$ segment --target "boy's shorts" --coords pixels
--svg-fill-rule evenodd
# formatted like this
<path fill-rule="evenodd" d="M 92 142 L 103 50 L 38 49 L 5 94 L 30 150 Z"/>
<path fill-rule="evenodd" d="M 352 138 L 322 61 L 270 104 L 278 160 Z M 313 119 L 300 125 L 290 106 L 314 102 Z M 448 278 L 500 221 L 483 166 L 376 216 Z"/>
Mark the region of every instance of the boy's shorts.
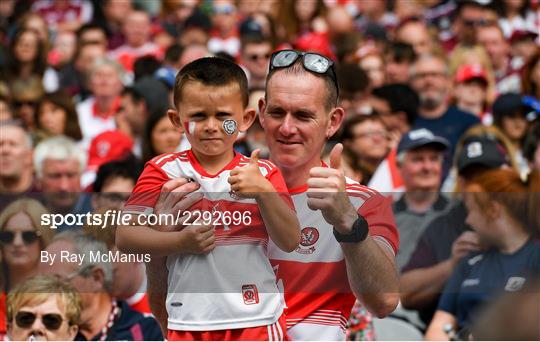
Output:
<path fill-rule="evenodd" d="M 278 321 L 270 325 L 250 328 L 233 329 L 210 331 L 184 331 L 168 330 L 167 340 L 170 341 L 248 341 L 290 341 L 286 334 L 286 320 L 283 314 Z"/>

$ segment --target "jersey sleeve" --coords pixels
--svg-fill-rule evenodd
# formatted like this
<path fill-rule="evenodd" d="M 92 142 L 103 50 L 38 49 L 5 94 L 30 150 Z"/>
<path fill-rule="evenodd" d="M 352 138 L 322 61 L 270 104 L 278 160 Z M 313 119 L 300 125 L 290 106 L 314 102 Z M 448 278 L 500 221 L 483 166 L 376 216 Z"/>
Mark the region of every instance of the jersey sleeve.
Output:
<path fill-rule="evenodd" d="M 358 213 L 364 217 L 368 224 L 370 236 L 374 238 L 381 238 L 390 245 L 395 254 L 397 254 L 399 243 L 399 236 L 391 206 L 391 199 L 386 197 L 379 193 L 376 193 L 369 197 L 358 209 Z"/>
<path fill-rule="evenodd" d="M 278 168 L 274 166 L 266 176 L 266 177 L 270 182 L 273 186 L 276 192 L 278 192 L 280 196 L 291 209 L 296 210 L 293 203 L 292 198 L 289 193 L 285 181 L 281 172 Z"/>
<path fill-rule="evenodd" d="M 134 188 L 132 193 L 126 203 L 123 210 L 124 213 L 128 213 L 148 215 L 153 213 L 156 204 L 160 195 L 162 186 L 171 179 L 153 161 L 149 161 L 146 165 Z"/>

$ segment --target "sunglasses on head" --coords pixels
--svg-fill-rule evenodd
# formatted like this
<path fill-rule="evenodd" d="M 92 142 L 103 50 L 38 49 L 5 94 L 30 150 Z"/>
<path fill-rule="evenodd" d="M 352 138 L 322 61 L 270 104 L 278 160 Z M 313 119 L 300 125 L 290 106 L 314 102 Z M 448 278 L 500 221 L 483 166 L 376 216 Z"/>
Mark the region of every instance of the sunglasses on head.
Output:
<path fill-rule="evenodd" d="M 29 244 L 33 243 L 38 240 L 38 239 L 40 235 L 38 232 L 34 231 L 23 231 L 16 234 L 21 234 L 23 240 L 25 244 Z M 6 244 L 10 244 L 14 241 L 16 233 L 9 231 L 4 231 L 0 232 L 0 243 Z"/>
<path fill-rule="evenodd" d="M 302 52 L 294 50 L 283 50 L 272 53 L 269 69 L 271 71 L 278 68 L 286 68 L 292 66 L 301 56 L 304 69 L 313 73 L 323 75 L 328 75 L 333 81 L 337 91 L 338 96 L 339 94 L 339 89 L 333 61 L 322 55 L 316 53 L 306 52 Z"/>
<path fill-rule="evenodd" d="M 59 329 L 62 324 L 64 320 L 60 314 L 52 313 L 41 315 L 41 320 L 46 329 L 51 330 L 55 330 Z M 15 317 L 15 321 L 17 325 L 21 328 L 26 329 L 31 328 L 35 321 L 37 317 L 37 315 L 31 312 L 23 311 L 19 311 Z"/>

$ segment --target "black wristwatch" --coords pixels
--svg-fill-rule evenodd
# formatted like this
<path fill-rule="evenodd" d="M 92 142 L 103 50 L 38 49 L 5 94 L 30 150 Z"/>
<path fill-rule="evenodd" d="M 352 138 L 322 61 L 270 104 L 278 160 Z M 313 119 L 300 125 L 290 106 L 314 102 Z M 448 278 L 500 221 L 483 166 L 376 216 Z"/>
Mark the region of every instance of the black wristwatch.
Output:
<path fill-rule="evenodd" d="M 367 221 L 360 214 L 353 224 L 352 229 L 350 234 L 343 234 L 339 233 L 336 229 L 333 229 L 333 233 L 335 237 L 338 242 L 349 243 L 356 243 L 364 241 L 368 236 L 369 231 L 369 227 Z"/>

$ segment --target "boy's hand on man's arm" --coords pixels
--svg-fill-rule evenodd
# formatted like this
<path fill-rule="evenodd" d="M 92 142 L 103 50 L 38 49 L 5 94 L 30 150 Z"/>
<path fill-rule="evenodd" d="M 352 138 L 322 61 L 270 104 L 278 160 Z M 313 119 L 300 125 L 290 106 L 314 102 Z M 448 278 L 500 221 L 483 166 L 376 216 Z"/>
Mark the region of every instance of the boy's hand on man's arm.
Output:
<path fill-rule="evenodd" d="M 231 189 L 238 197 L 245 198 L 258 198 L 261 193 L 268 192 L 275 192 L 275 190 L 271 183 L 261 174 L 258 164 L 260 150 L 257 149 L 252 152 L 249 164 L 243 167 L 236 168 L 231 171 L 228 181 L 231 185 Z"/>

